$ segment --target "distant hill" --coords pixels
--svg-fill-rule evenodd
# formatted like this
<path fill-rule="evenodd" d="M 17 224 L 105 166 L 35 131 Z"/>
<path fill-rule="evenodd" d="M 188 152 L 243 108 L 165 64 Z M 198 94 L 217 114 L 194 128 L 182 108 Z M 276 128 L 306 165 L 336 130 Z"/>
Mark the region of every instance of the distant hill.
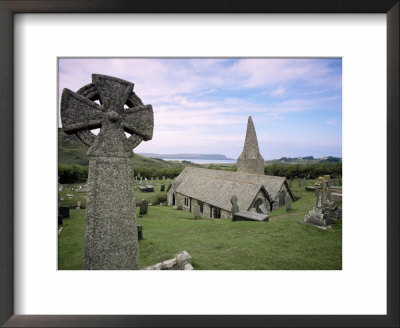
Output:
<path fill-rule="evenodd" d="M 330 156 L 319 158 L 315 158 L 312 156 L 306 156 L 302 157 L 293 157 L 295 158 L 287 157 L 283 157 L 279 159 L 267 160 L 264 162 L 267 164 L 281 163 L 282 164 L 299 164 L 314 163 L 329 162 L 334 163 L 341 162 L 343 158 L 339 157 Z"/>
<path fill-rule="evenodd" d="M 166 154 L 146 153 L 140 153 L 140 155 L 147 157 L 153 158 L 172 159 L 184 159 L 188 160 L 192 159 L 192 160 L 196 159 L 201 160 L 230 160 L 232 159 L 225 156 L 226 155 L 216 154 L 189 154 L 185 153 L 177 154 Z"/>
<path fill-rule="evenodd" d="M 74 135 L 66 135 L 60 127 L 58 130 L 58 165 L 69 164 L 78 164 L 82 166 L 88 166 L 89 160 L 88 156 L 86 155 L 88 148 Z M 197 165 L 190 162 L 179 163 L 175 162 L 167 161 L 157 158 L 149 158 L 135 153 L 131 160 L 134 167 L 139 168 L 143 167 L 148 168 L 154 168 L 158 169 L 167 168 L 179 168 L 190 165 L 197 166 Z"/>

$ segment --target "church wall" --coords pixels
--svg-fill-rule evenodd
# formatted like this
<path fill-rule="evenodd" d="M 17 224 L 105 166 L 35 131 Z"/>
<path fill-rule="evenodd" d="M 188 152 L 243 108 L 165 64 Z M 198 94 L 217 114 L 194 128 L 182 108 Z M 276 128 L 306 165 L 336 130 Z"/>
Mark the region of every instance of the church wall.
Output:
<path fill-rule="evenodd" d="M 167 193 L 167 197 L 168 205 L 172 206 L 173 201 L 173 197 L 172 196 L 174 191 L 171 187 L 170 189 Z"/>
<path fill-rule="evenodd" d="M 176 206 L 182 206 L 182 209 L 187 208 L 189 208 L 189 204 L 187 207 L 184 202 L 185 196 L 179 193 L 175 193 L 176 195 Z"/>
<path fill-rule="evenodd" d="M 279 197 L 282 191 L 285 193 L 285 199 L 288 192 L 286 185 L 283 183 L 280 190 L 279 191 L 277 195 L 274 200 L 273 205 L 273 209 L 271 210 L 275 210 L 279 208 L 280 207 L 279 204 Z"/>
<path fill-rule="evenodd" d="M 210 211 L 212 207 L 213 211 L 215 207 L 207 203 L 205 203 L 193 198 L 191 198 L 179 193 L 176 193 L 176 205 L 178 206 L 182 206 L 182 210 L 189 212 L 194 213 L 194 209 L 195 205 L 199 205 L 203 203 L 203 210 L 204 211 L 200 212 L 201 216 L 209 217 L 213 217 L 214 216 L 214 212 L 211 213 L 212 216 L 210 216 Z M 231 219 L 232 215 L 230 211 L 227 211 L 223 209 L 220 209 L 221 217 L 222 218 L 227 218 Z M 168 200 L 170 203 L 168 204 L 172 204 L 172 197 L 170 202 L 169 198 Z M 187 201 L 185 206 L 185 204 L 185 198 L 187 198 Z"/>
<path fill-rule="evenodd" d="M 270 202 L 268 198 L 262 190 L 260 190 L 257 194 L 252 203 L 251 208 L 255 208 L 256 206 L 255 202 L 256 204 L 257 199 L 262 199 L 263 203 L 269 212 L 271 207 L 270 206 Z M 249 209 L 240 209 L 239 207 L 239 210 L 251 210 Z"/>

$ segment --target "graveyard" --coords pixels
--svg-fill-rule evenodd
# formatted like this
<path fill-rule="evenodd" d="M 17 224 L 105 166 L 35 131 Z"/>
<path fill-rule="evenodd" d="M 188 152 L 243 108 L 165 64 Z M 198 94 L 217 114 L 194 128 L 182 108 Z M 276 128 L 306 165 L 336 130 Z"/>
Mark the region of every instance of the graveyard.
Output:
<path fill-rule="evenodd" d="M 237 160 L 236 171 L 187 167 L 172 181 L 162 174 L 162 179 L 135 174 L 132 165 L 133 150 L 140 144 L 153 138 L 154 116 L 152 105 L 145 105 L 133 90 L 133 82 L 106 75 L 92 74 L 92 82 L 83 86 L 75 92 L 64 87 L 61 98 L 61 121 L 66 135 L 75 135 L 88 149 L 88 169 L 72 164 L 72 175 L 68 176 L 67 170 L 59 170 L 59 204 L 60 208 L 58 238 L 58 269 L 111 270 L 157 270 L 161 269 L 184 270 L 316 270 L 340 270 L 342 266 L 341 206 L 334 197 L 341 199 L 341 187 L 332 193 L 331 187 L 335 184 L 328 173 L 314 182 L 297 173 L 298 181 L 287 180 L 283 174 L 265 175 L 265 162 L 260 152 L 252 116 L 248 116 L 246 136 L 242 152 Z M 69 186 L 67 180 L 73 177 L 78 181 L 83 181 L 87 171 L 87 184 Z M 101 129 L 97 135 L 93 133 L 94 129 Z"/>
<path fill-rule="evenodd" d="M 340 270 L 342 266 L 342 219 L 333 222 L 331 229 L 323 230 L 317 227 L 298 223 L 315 204 L 315 192 L 306 190 L 305 185 L 294 180 L 291 187 L 296 197 L 289 211 L 284 206 L 269 213 L 269 222 L 241 221 L 234 222 L 228 219 L 216 219 L 205 217 L 194 219 L 193 213 L 173 209 L 172 206 L 155 205 L 158 198 L 166 197 L 166 191 L 160 192 L 161 182 L 168 186 L 168 181 L 159 180 L 154 193 L 135 190 L 137 223 L 143 228 L 143 239 L 139 241 L 140 266 L 145 267 L 174 257 L 175 253 L 185 250 L 192 256 L 194 270 Z M 70 218 L 64 219 L 58 245 L 58 269 L 63 270 L 82 270 L 85 223 L 85 209 L 70 209 Z M 139 203 L 143 199 L 147 199 L 149 203 L 147 214 L 139 215 Z M 307 186 L 314 187 L 315 179 L 307 180 Z M 86 193 L 78 193 L 77 197 L 85 199 Z M 73 186 L 65 185 L 62 193 Z M 82 207 L 86 204 L 82 200 Z"/>

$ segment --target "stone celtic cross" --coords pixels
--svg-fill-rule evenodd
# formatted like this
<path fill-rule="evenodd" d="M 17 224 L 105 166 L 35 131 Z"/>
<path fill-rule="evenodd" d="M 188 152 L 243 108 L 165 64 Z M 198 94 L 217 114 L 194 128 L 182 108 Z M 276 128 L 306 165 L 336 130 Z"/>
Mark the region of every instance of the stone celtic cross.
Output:
<path fill-rule="evenodd" d="M 63 90 L 61 101 L 61 115 L 63 130 L 68 134 L 75 134 L 88 147 L 89 165 L 83 268 L 104 270 L 117 269 L 139 269 L 139 257 L 133 180 L 134 176 L 130 158 L 133 154 L 133 149 L 143 141 L 151 140 L 153 133 L 153 111 L 151 105 L 144 105 L 140 99 L 133 91 L 133 83 L 113 77 L 103 75 L 93 74 L 91 83 L 74 92 L 68 89 Z M 93 134 L 90 130 L 100 128 L 99 135 Z M 128 139 L 125 132 L 131 135 Z"/>

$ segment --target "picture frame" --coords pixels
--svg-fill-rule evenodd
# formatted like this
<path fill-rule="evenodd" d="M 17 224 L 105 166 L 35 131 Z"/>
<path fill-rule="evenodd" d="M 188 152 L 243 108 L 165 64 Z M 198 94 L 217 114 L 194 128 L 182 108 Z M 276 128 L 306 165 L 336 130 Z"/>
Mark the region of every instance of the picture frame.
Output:
<path fill-rule="evenodd" d="M 353 0 L 342 2 L 331 0 L 313 0 L 305 2 L 300 0 L 270 1 L 251 1 L 247 0 L 187 2 L 181 0 L 169 1 L 156 0 L 144 1 L 125 1 L 121 0 L 81 2 L 43 0 L 39 1 L 15 1 L 5 0 L 0 2 L 0 105 L 2 118 L 0 122 L 0 145 L 4 155 L 0 157 L 0 198 L 2 213 L 0 224 L 0 323 L 7 327 L 16 326 L 30 327 L 37 326 L 101 327 L 110 326 L 131 327 L 172 325 L 178 327 L 207 326 L 240 326 L 295 327 L 304 326 L 315 327 L 338 326 L 367 327 L 399 327 L 399 288 L 398 284 L 399 244 L 399 133 L 399 9 L 399 1 L 393 0 Z M 13 83 L 13 15 L 19 13 L 122 13 L 128 13 L 385 13 L 387 17 L 387 315 L 350 316 L 330 315 L 300 315 L 286 316 L 274 315 L 230 316 L 172 315 L 168 316 L 120 315 L 116 316 L 104 315 L 99 316 L 81 315 L 14 315 L 13 224 L 13 212 L 14 197 L 13 192 L 14 156 L 13 136 L 15 132 L 13 117 L 13 95 L 15 91 Z"/>

